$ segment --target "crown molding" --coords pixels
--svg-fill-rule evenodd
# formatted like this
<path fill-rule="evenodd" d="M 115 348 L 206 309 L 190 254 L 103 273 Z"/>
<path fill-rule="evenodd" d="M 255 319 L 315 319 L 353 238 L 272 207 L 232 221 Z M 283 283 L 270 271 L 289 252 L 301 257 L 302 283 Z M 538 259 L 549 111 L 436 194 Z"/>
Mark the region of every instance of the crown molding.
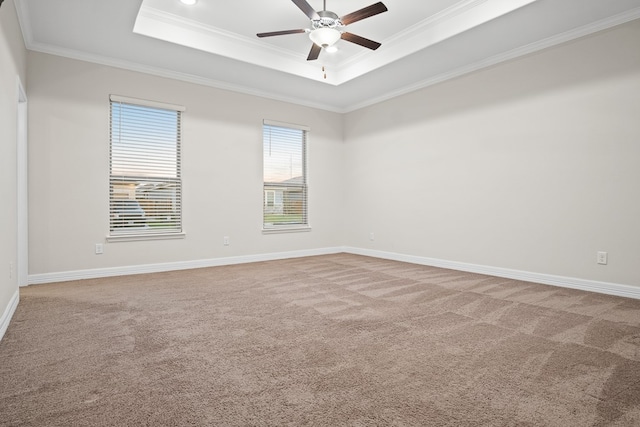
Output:
<path fill-rule="evenodd" d="M 389 45 L 399 45 L 404 41 L 415 37 L 419 37 L 431 27 L 442 23 L 453 18 L 482 3 L 489 0 L 465 0 L 458 3 L 435 14 L 430 16 L 423 20 L 398 32 L 385 40 L 383 44 L 385 48 Z M 341 63 L 341 68 L 348 68 L 353 64 L 362 60 L 366 52 L 362 52 Z"/>
<path fill-rule="evenodd" d="M 33 37 L 33 31 L 30 20 L 28 19 L 29 15 L 29 8 L 27 2 L 22 0 L 14 0 L 15 7 L 18 20 L 21 30 L 24 42 L 27 49 L 34 44 Z"/>
<path fill-rule="evenodd" d="M 157 76 L 214 88 L 263 98 L 337 113 L 342 113 L 346 111 L 333 105 L 308 101 L 302 98 L 282 96 L 276 93 L 260 90 L 241 85 L 232 84 L 227 82 L 166 69 L 161 67 L 146 66 L 132 61 L 127 61 L 99 55 L 89 54 L 85 52 L 39 43 L 32 43 L 27 46 L 28 50 L 106 66 Z"/>
<path fill-rule="evenodd" d="M 23 0 L 15 0 L 17 13 L 26 48 L 29 50 L 98 64 L 157 76 L 274 100 L 332 112 L 342 114 L 351 112 L 446 81 L 491 66 L 567 42 L 635 20 L 640 18 L 640 7 L 563 33 L 465 66 L 433 76 L 413 84 L 366 99 L 364 101 L 340 107 L 327 103 L 308 102 L 304 97 L 293 97 L 283 96 L 276 93 L 252 88 L 217 80 L 169 70 L 159 67 L 145 66 L 131 61 L 127 61 L 70 49 L 66 49 L 43 43 L 35 43 L 33 39 L 33 33 L 29 19 L 27 2 Z"/>
<path fill-rule="evenodd" d="M 617 26 L 640 18 L 640 7 L 584 26 L 520 47 L 450 71 L 433 76 L 419 82 L 379 96 L 371 98 L 360 103 L 354 104 L 345 109 L 344 113 L 355 111 L 400 96 L 458 77 L 492 66 L 549 48 Z"/>
<path fill-rule="evenodd" d="M 539 0 L 511 0 L 507 2 L 499 0 L 461 0 L 450 7 L 404 30 L 383 42 L 382 48 L 376 51 L 375 55 L 366 50 L 340 63 L 331 64 L 332 72 L 325 79 L 313 63 L 300 61 L 300 54 L 275 47 L 241 35 L 213 27 L 194 20 L 148 6 L 143 2 L 138 14 L 134 28 L 134 33 L 146 36 L 269 68 L 327 84 L 338 86 L 421 50 L 511 12 Z"/>
<path fill-rule="evenodd" d="M 333 78 L 323 79 L 322 74 L 317 72 L 317 65 L 301 60 L 300 53 L 278 48 L 266 43 L 261 43 L 257 40 L 207 25 L 203 23 L 148 6 L 143 2 L 139 10 L 133 30 L 134 33 L 237 60 L 284 72 L 320 82 L 337 85 Z"/>

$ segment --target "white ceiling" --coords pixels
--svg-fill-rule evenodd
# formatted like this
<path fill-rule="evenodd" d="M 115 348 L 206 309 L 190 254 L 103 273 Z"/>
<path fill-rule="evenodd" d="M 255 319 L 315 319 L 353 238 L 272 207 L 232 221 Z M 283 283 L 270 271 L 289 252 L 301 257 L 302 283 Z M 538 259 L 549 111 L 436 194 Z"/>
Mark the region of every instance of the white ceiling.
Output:
<path fill-rule="evenodd" d="M 347 112 L 472 71 L 620 24 L 640 17 L 640 0 L 382 0 L 389 11 L 348 25 L 347 31 L 383 43 L 376 52 L 342 40 L 336 53 L 321 52 L 317 61 L 306 61 L 311 45 L 307 33 L 257 39 L 256 33 L 309 28 L 309 18 L 290 0 L 199 0 L 195 6 L 186 6 L 175 0 L 15 0 L 26 46 L 32 50 L 124 68 L 301 104 L 338 112 Z M 327 9 L 342 16 L 377 2 L 373 0 L 327 0 Z M 322 10 L 322 0 L 307 0 L 314 9 Z"/>

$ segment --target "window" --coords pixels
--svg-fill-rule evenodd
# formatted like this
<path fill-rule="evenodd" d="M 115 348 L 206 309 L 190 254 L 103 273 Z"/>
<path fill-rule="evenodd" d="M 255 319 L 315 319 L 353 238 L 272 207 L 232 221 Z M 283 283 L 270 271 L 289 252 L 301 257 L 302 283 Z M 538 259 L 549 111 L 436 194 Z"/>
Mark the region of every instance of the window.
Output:
<path fill-rule="evenodd" d="M 308 128 L 299 126 L 265 121 L 263 127 L 263 230 L 290 230 L 308 228 L 307 203 L 308 192 L 306 162 Z"/>
<path fill-rule="evenodd" d="M 181 197 L 182 192 L 181 175 L 181 114 L 183 107 L 126 98 L 111 95 L 110 103 L 110 237 L 159 236 L 182 235 Z"/>
<path fill-rule="evenodd" d="M 275 199 L 275 191 L 273 190 L 265 190 L 265 207 L 269 208 L 273 208 L 274 207 Z"/>

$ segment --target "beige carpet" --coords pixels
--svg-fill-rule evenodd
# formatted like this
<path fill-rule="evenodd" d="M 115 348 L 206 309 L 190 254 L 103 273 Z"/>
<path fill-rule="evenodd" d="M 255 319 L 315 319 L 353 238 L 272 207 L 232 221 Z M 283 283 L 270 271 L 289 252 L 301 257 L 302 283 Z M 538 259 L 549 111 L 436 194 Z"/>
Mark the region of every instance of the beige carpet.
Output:
<path fill-rule="evenodd" d="M 32 286 L 21 290 L 21 301 L 0 347 L 0 425 L 13 426 L 561 426 L 640 426 L 640 301 L 346 254 L 341 254 L 243 265 Z"/>

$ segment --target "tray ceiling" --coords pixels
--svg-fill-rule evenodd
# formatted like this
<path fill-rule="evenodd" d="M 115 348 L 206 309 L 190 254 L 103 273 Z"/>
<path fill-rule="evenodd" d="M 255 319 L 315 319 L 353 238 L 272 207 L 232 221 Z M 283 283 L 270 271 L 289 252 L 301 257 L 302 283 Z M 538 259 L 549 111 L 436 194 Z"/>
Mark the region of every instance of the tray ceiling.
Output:
<path fill-rule="evenodd" d="M 200 0 L 193 6 L 186 6 L 178 0 L 15 0 L 27 49 L 145 72 L 339 112 L 346 112 L 491 65 L 626 22 L 640 17 L 640 0 L 433 0 L 429 1 L 383 0 L 389 11 L 348 25 L 347 31 L 383 43 L 375 52 L 340 39 L 335 53 L 322 51 L 317 61 L 306 61 L 312 42 L 305 33 L 265 38 L 256 38 L 258 32 L 309 28 L 309 19 L 291 0 L 237 0 L 226 2 Z M 327 0 L 327 9 L 341 16 L 372 4 L 377 0 Z M 307 0 L 314 9 L 322 10 L 322 0 Z"/>

